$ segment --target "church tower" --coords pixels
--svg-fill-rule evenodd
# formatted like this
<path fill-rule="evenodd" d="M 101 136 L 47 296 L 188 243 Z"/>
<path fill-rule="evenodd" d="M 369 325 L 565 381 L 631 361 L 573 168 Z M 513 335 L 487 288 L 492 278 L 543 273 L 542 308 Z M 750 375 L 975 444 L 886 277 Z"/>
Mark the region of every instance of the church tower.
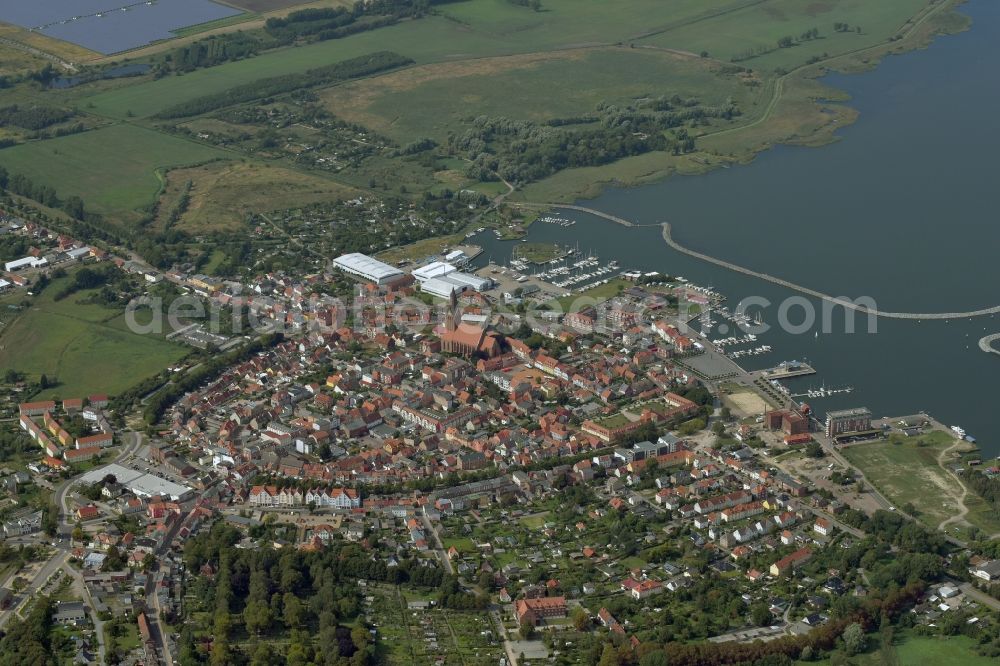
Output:
<path fill-rule="evenodd" d="M 450 332 L 454 332 L 457 328 L 456 319 L 458 307 L 458 303 L 456 291 L 452 290 L 449 300 L 449 306 L 445 321 L 445 329 Z"/>

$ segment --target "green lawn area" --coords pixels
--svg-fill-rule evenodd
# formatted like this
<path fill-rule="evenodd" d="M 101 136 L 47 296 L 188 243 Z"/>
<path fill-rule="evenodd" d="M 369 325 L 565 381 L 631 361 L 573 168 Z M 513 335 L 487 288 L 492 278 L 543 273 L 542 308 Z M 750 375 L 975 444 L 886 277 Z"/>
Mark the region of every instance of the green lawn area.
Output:
<path fill-rule="evenodd" d="M 548 307 L 554 307 L 557 303 L 561 308 L 566 313 L 579 311 L 585 307 L 595 305 L 605 301 L 617 295 L 623 289 L 630 285 L 628 281 L 616 278 L 611 280 L 606 284 L 560 298 L 548 303 Z"/>
<path fill-rule="evenodd" d="M 280 49 L 261 56 L 134 85 L 129 85 L 96 94 L 83 100 L 90 111 L 116 118 L 125 118 L 130 111 L 137 117 L 148 117 L 167 106 L 264 78 L 287 75 L 388 48 L 420 62 L 431 62 L 467 54 L 501 54 L 508 48 L 501 42 L 475 33 L 453 22 L 440 17 L 431 17 L 417 21 L 408 21 L 394 26 L 353 35 L 347 38 L 329 40 L 305 46 Z"/>
<path fill-rule="evenodd" d="M 541 529 L 548 518 L 548 512 L 545 513 L 521 518 L 519 522 L 527 528 L 533 530 Z"/>
<path fill-rule="evenodd" d="M 896 647 L 899 657 L 899 663 L 909 666 L 950 666 L 954 664 L 961 664 L 965 666 L 984 666 L 997 663 L 992 659 L 978 655 L 973 652 L 975 644 L 972 639 L 964 636 L 952 637 L 912 637 Z"/>
<path fill-rule="evenodd" d="M 890 2 L 867 2 L 863 0 L 831 0 L 809 3 L 798 0 L 769 0 L 765 2 L 747 3 L 745 8 L 721 14 L 715 17 L 662 32 L 639 41 L 640 44 L 680 49 L 696 53 L 707 51 L 711 57 L 728 62 L 734 58 L 743 58 L 751 51 L 765 50 L 764 54 L 744 60 L 740 63 L 757 70 L 770 72 L 777 68 L 791 69 L 804 64 L 811 58 L 844 53 L 876 45 L 899 32 L 904 23 L 928 4 L 927 0 L 894 0 Z M 797 40 L 794 45 L 787 48 L 777 48 L 778 40 L 787 36 Z M 819 31 L 818 39 L 798 40 L 800 36 L 814 28 Z M 834 23 L 847 23 L 850 31 L 837 32 Z"/>
<path fill-rule="evenodd" d="M 629 424 L 631 421 L 623 413 L 619 413 L 595 421 L 600 425 L 609 428 L 615 428 Z"/>
<path fill-rule="evenodd" d="M 119 311 L 97 305 L 86 305 L 77 303 L 90 292 L 79 292 L 60 301 L 52 301 L 52 294 L 59 290 L 62 280 L 56 280 L 25 311 L 0 333 L 0 367 L 17 369 L 35 378 L 44 373 L 51 380 L 58 380 L 58 385 L 40 394 L 39 398 L 68 397 L 99 393 L 116 394 L 184 357 L 190 351 L 186 347 L 170 342 L 159 336 L 134 334 L 128 330 L 123 316 Z"/>
<path fill-rule="evenodd" d="M 899 507 L 912 502 L 921 519 L 935 528 L 943 521 L 959 513 L 962 488 L 957 480 L 938 464 L 938 455 L 957 441 L 950 433 L 937 431 L 910 438 L 896 434 L 886 441 L 864 443 L 844 448 L 842 452 L 851 463 L 863 471 L 868 480 L 891 501 Z M 970 492 L 966 500 L 971 512 L 965 519 L 991 533 L 1000 530 L 1000 525 L 990 517 L 985 502 Z"/>
<path fill-rule="evenodd" d="M 203 32 L 253 20 L 260 18 L 260 14 L 253 12 L 245 12 L 245 13 L 213 20 L 197 24 L 176 29 L 171 31 L 175 35 L 179 37 L 184 37 L 194 35 Z"/>
<path fill-rule="evenodd" d="M 681 24 L 717 9 L 742 6 L 750 0 L 714 0 L 706 11 L 704 0 L 675 0 L 667 4 L 656 0 L 609 1 L 605 0 L 548 0 L 542 13 L 513 5 L 506 0 L 478 0 L 434 7 L 437 15 L 339 39 L 333 39 L 301 47 L 291 47 L 253 58 L 135 85 L 127 85 L 83 99 L 98 113 L 124 119 L 129 110 L 137 117 L 149 116 L 166 106 L 266 77 L 289 74 L 388 48 L 422 63 L 518 53 L 529 53 L 584 44 L 614 44 L 642 34 L 653 28 Z"/>
<path fill-rule="evenodd" d="M 91 207 L 118 220 L 127 221 L 137 216 L 136 210 L 153 202 L 161 187 L 158 169 L 197 163 L 228 156 L 224 151 L 128 124 L 119 124 L 100 129 L 53 139 L 23 144 L 0 151 L 0 164 L 13 173 L 23 174 L 35 182 L 52 186 L 60 196 L 78 195 Z"/>
<path fill-rule="evenodd" d="M 561 201 L 596 194 L 605 183 L 642 184 L 676 173 L 701 173 L 721 163 L 746 160 L 763 147 L 788 140 L 823 142 L 850 117 L 834 118 L 816 103 L 822 86 L 806 78 L 786 81 L 780 104 L 770 106 L 778 68 L 790 68 L 826 54 L 845 54 L 883 43 L 926 6 L 927 0 L 895 0 L 881 3 L 847 0 L 807 3 L 783 0 L 546 0 L 539 12 L 501 0 L 471 0 L 435 5 L 433 15 L 346 37 L 281 49 L 247 59 L 154 80 L 102 82 L 67 91 L 45 92 L 45 97 L 114 119 L 149 118 L 165 107 L 267 77 L 279 77 L 388 48 L 414 60 L 416 66 L 318 91 L 333 114 L 369 126 L 404 143 L 419 137 L 434 137 L 441 141 L 480 114 L 538 121 L 590 113 L 599 102 L 621 103 L 637 97 L 679 94 L 712 106 L 733 99 L 744 113 L 734 121 L 714 121 L 697 132 L 717 133 L 698 140 L 698 152 L 678 156 L 660 152 L 646 153 L 601 166 L 565 169 L 514 194 L 514 200 Z M 492 196 L 504 190 L 501 183 L 474 184 L 463 180 L 461 164 L 433 174 L 409 161 L 374 156 L 360 168 L 340 173 L 339 180 L 362 188 L 371 183 L 405 183 L 409 191 L 473 188 Z M 155 165 L 139 164 L 128 170 L 130 186 L 100 184 L 97 188 L 65 186 L 73 193 L 94 190 L 96 196 L 85 198 L 97 208 L 113 208 L 128 197 L 129 210 L 148 201 Z M 728 62 L 748 50 L 775 47 L 782 36 L 797 37 L 816 27 L 820 36 L 767 52 L 740 64 L 753 70 L 752 76 L 733 72 Z M 766 108 L 775 111 L 767 121 L 744 133 L 739 127 L 760 117 Z M 76 179 L 81 170 L 71 163 L 60 175 Z M 29 146 L 12 149 L 25 151 L 37 163 L 39 150 Z M 850 25 L 851 31 L 834 31 L 834 22 Z M 115 174 L 98 171 L 94 181 Z M 929 32 L 937 17 L 920 28 Z M 119 150 L 109 164 L 121 163 Z M 42 149 L 47 160 L 55 155 Z"/>
<path fill-rule="evenodd" d="M 125 633 L 115 639 L 117 647 L 124 652 L 129 652 L 137 648 L 141 645 L 141 641 L 137 625 L 133 623 L 127 623 Z"/>
<path fill-rule="evenodd" d="M 443 547 L 446 551 L 452 547 L 455 547 L 461 554 L 471 554 L 477 552 L 474 544 L 471 539 L 462 537 L 447 537 L 441 539 Z"/>
<path fill-rule="evenodd" d="M 541 264 L 564 255 L 564 251 L 556 244 L 550 243 L 532 242 L 534 243 L 522 243 L 514 247 L 518 257 L 527 261 Z"/>
<path fill-rule="evenodd" d="M 541 122 L 554 118 L 580 117 L 594 112 L 601 102 L 625 104 L 636 98 L 678 95 L 697 99 L 706 106 L 723 106 L 729 98 L 747 109 L 762 90 L 742 82 L 739 77 L 721 75 L 716 63 L 657 50 L 611 47 L 592 49 L 578 49 L 433 64 L 348 83 L 328 89 L 323 97 L 330 112 L 406 143 L 427 136 L 442 142 L 481 115 Z"/>
<path fill-rule="evenodd" d="M 895 663 L 905 666 L 986 666 L 995 664 L 995 660 L 980 655 L 975 652 L 975 642 L 971 638 L 964 636 L 918 636 L 908 632 L 900 632 L 894 641 Z M 869 646 L 866 652 L 852 657 L 846 662 L 855 666 L 880 666 L 886 663 L 880 648 L 878 636 L 869 634 L 868 639 Z M 802 666 L 806 664 L 833 664 L 831 657 L 825 659 L 806 662 L 800 661 L 795 664 Z"/>
<path fill-rule="evenodd" d="M 621 559 L 620 563 L 629 570 L 638 568 L 642 568 L 648 565 L 648 562 L 637 556 L 632 556 Z"/>

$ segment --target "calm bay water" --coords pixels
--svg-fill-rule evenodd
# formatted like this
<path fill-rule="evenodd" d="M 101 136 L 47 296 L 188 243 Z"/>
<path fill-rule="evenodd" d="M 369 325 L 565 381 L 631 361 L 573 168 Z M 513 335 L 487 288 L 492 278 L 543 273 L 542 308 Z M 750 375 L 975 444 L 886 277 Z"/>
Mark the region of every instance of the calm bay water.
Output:
<path fill-rule="evenodd" d="M 1000 264 L 996 257 L 1000 234 L 994 213 L 998 184 L 995 162 L 1000 150 L 1000 133 L 993 128 L 1000 110 L 1000 88 L 995 69 L 1000 57 L 1000 3 L 974 0 L 961 8 L 974 19 L 971 31 L 938 39 L 927 49 L 889 58 L 869 73 L 827 76 L 828 83 L 853 95 L 850 104 L 861 112 L 858 122 L 840 131 L 840 142 L 821 148 L 780 147 L 760 155 L 752 164 L 633 189 L 615 190 L 580 204 L 642 223 L 671 221 L 675 238 L 685 246 L 834 295 L 873 297 L 883 310 L 925 312 L 972 310 L 1000 304 Z M 1000 317 L 955 321 L 903 321 L 879 319 L 877 333 L 791 335 L 774 329 L 760 340 L 775 347 L 771 354 L 739 361 L 749 369 L 769 367 L 781 361 L 808 358 L 820 374 L 789 383 L 794 392 L 825 385 L 854 385 L 854 393 L 809 401 L 816 412 L 866 405 L 878 416 L 911 414 L 921 409 L 976 436 L 985 455 L 1000 455 L 997 379 L 1000 357 L 983 353 L 976 344 L 980 336 L 1000 331 Z M 659 227 L 628 229 L 586 214 L 561 212 L 578 223 L 568 228 L 545 224 L 532 225 L 528 240 L 576 243 L 624 266 L 681 275 L 728 295 L 731 305 L 748 296 L 762 296 L 777 304 L 793 292 L 679 254 L 662 243 Z M 507 259 L 512 245 L 485 239 L 477 239 L 495 259 Z M 777 322 L 775 305 L 764 318 L 772 325 Z"/>

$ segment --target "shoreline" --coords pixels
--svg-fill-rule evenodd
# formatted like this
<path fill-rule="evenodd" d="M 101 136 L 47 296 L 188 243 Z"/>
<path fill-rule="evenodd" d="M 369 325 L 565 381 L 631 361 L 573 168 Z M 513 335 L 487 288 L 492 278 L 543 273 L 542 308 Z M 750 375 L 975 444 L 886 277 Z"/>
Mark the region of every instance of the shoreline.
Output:
<path fill-rule="evenodd" d="M 929 47 L 937 38 L 956 35 L 969 30 L 973 23 L 972 18 L 957 11 L 967 0 L 944 0 L 930 4 L 905 22 L 899 30 L 906 32 L 900 38 L 832 56 L 823 60 L 798 66 L 770 80 L 774 90 L 761 115 L 742 125 L 710 131 L 696 137 L 698 143 L 729 135 L 738 135 L 782 116 L 778 110 L 783 100 L 789 100 L 789 88 L 805 94 L 813 109 L 832 113 L 825 124 L 804 135 L 791 135 L 775 138 L 749 136 L 747 146 L 738 153 L 723 154 L 703 149 L 681 157 L 683 162 L 651 164 L 640 173 L 622 176 L 622 170 L 653 159 L 659 153 L 650 153 L 626 158 L 598 167 L 583 167 L 576 171 L 589 170 L 601 173 L 580 186 L 559 187 L 558 180 L 570 178 L 565 170 L 540 181 L 530 183 L 509 193 L 506 202 L 512 205 L 516 203 L 531 204 L 531 193 L 553 189 L 552 195 L 538 197 L 565 205 L 598 198 L 610 188 L 630 189 L 660 183 L 676 175 L 694 176 L 707 174 L 717 169 L 752 163 L 758 155 L 779 145 L 822 147 L 838 140 L 837 132 L 857 121 L 861 113 L 849 105 L 851 95 L 822 81 L 830 73 L 853 74 L 874 70 L 887 56 L 901 55 Z M 934 19 L 950 20 L 956 24 L 933 25 Z M 921 33 L 931 23 L 931 29 Z M 523 201 L 515 197 L 526 196 Z"/>
<path fill-rule="evenodd" d="M 971 311 L 955 312 L 919 313 L 884 311 L 827 294 L 760 271 L 756 271 L 722 259 L 685 247 L 673 238 L 670 222 L 659 222 L 647 224 L 639 224 L 618 216 L 595 209 L 573 204 L 522 202 L 510 202 L 511 207 L 540 208 L 549 209 L 554 208 L 571 210 L 588 214 L 607 220 L 628 228 L 636 228 L 658 226 L 662 227 L 662 238 L 671 249 L 704 262 L 713 264 L 728 270 L 758 279 L 871 316 L 905 320 L 946 320 L 978 317 L 1000 313 L 1000 304 Z M 988 343 L 1000 338 L 1000 333 L 986 336 L 980 340 L 980 348 L 984 351 L 1000 354 L 1000 352 L 988 347 Z"/>

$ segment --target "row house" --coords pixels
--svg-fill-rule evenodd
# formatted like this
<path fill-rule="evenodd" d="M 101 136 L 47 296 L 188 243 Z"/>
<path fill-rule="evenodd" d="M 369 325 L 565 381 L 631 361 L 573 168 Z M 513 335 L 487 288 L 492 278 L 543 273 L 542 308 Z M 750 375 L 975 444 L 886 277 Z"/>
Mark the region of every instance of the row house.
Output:
<path fill-rule="evenodd" d="M 50 411 L 55 410 L 56 406 L 55 401 L 50 400 L 48 401 L 43 401 L 24 403 L 19 404 L 19 414 L 22 416 L 38 416 Z"/>
<path fill-rule="evenodd" d="M 78 449 L 93 447 L 103 448 L 108 447 L 113 445 L 113 435 L 110 433 L 100 433 L 94 435 L 77 438 L 75 442 L 75 447 Z"/>
<path fill-rule="evenodd" d="M 776 577 L 788 571 L 792 571 L 807 562 L 813 554 L 809 548 L 803 548 L 795 552 L 778 560 L 771 565 L 770 570 L 771 575 Z"/>
<path fill-rule="evenodd" d="M 101 448 L 97 446 L 93 446 L 91 447 L 85 447 L 77 449 L 68 449 L 62 454 L 67 463 L 78 463 L 87 461 L 101 454 Z"/>
<path fill-rule="evenodd" d="M 329 507 L 343 509 L 359 508 L 362 502 L 361 498 L 357 490 L 348 488 L 334 488 L 329 490 L 323 489 L 311 489 L 306 492 L 304 497 L 306 504 L 313 504 L 318 507 Z"/>
<path fill-rule="evenodd" d="M 724 495 L 700 500 L 694 504 L 694 512 L 701 514 L 705 514 L 714 511 L 718 511 L 741 504 L 745 504 L 751 502 L 754 498 L 746 491 L 736 491 Z"/>
<path fill-rule="evenodd" d="M 761 501 L 740 504 L 726 509 L 721 512 L 721 517 L 724 522 L 728 522 L 743 519 L 757 515 L 765 511 Z"/>

